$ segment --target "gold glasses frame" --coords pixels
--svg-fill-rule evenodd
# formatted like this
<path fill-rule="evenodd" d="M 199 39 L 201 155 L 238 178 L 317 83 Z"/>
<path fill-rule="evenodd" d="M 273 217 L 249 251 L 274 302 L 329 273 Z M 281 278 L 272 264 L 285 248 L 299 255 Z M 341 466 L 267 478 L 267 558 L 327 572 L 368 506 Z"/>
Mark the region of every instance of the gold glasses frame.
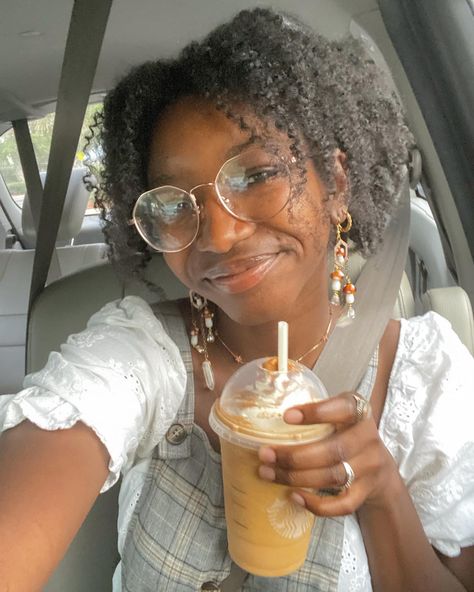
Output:
<path fill-rule="evenodd" d="M 194 192 L 199 189 L 205 187 L 213 187 L 219 203 L 231 216 L 241 221 L 256 223 L 271 219 L 283 210 L 287 205 L 290 199 L 291 191 L 288 191 L 288 195 L 282 206 L 276 211 L 269 216 L 260 219 L 256 219 L 235 214 L 227 203 L 231 201 L 220 192 L 217 182 L 224 168 L 231 162 L 241 158 L 245 152 L 232 157 L 228 159 L 222 164 L 217 173 L 214 182 L 204 183 L 199 184 L 193 187 L 188 191 L 176 186 L 170 185 L 161 185 L 155 188 L 148 190 L 140 195 L 134 205 L 132 212 L 132 217 L 126 222 L 130 226 L 134 226 L 144 241 L 155 250 L 159 252 L 170 253 L 175 253 L 183 251 L 193 243 L 198 235 L 200 227 L 201 215 L 202 211 Z M 197 219 L 196 230 L 192 238 L 184 246 L 177 249 L 162 249 L 153 244 L 142 230 L 137 219 L 137 209 L 141 203 L 148 195 L 160 189 L 172 189 L 177 190 L 188 196 L 197 215 Z M 285 167 L 289 179 L 291 179 L 289 166 L 283 157 L 274 154 Z M 290 160 L 291 164 L 297 161 L 293 156 Z"/>

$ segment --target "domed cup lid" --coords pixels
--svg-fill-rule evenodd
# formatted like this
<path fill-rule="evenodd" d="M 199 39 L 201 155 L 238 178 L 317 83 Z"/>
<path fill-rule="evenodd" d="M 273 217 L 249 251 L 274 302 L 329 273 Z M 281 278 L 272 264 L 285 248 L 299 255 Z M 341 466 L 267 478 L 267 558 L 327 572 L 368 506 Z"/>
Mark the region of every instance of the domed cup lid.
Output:
<path fill-rule="evenodd" d="M 284 445 L 301 444 L 321 439 L 333 432 L 334 426 L 329 424 L 295 425 L 286 423 L 283 419 L 284 412 L 290 407 L 319 401 L 328 397 L 325 387 L 316 374 L 303 365 L 290 360 L 287 371 L 277 371 L 276 358 L 260 358 L 242 366 L 231 376 L 224 388 L 221 396 L 213 405 L 209 419 L 211 427 L 220 437 L 232 443 L 255 449 L 264 444 L 279 444 Z"/>

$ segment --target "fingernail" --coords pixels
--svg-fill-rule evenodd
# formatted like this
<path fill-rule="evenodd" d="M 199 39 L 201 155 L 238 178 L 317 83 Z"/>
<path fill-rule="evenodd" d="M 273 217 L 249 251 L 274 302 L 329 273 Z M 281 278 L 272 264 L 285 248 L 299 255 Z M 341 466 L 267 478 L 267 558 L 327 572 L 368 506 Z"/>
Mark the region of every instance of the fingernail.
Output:
<path fill-rule="evenodd" d="M 292 492 L 291 495 L 292 502 L 293 501 L 299 505 L 305 507 L 305 501 L 303 497 L 299 494 L 295 492 Z"/>
<path fill-rule="evenodd" d="M 258 471 L 261 478 L 270 481 L 274 481 L 275 479 L 275 472 L 271 467 L 265 466 L 260 466 Z"/>
<path fill-rule="evenodd" d="M 258 456 L 259 458 L 262 462 L 271 464 L 276 462 L 276 454 L 274 450 L 270 448 L 266 447 L 261 447 L 258 452 Z"/>
<path fill-rule="evenodd" d="M 302 422 L 304 417 L 303 413 L 299 410 L 297 409 L 288 409 L 284 414 L 284 420 L 289 423 L 293 423 L 298 424 Z"/>

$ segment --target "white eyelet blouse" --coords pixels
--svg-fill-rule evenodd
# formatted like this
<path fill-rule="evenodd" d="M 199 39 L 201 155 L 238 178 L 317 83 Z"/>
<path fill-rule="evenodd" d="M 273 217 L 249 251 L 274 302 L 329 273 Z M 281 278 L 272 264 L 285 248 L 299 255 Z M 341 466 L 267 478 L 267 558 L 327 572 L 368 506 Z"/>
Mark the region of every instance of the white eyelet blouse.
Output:
<path fill-rule="evenodd" d="M 114 485 L 121 471 L 123 475 L 119 504 L 119 552 L 123 547 L 128 524 L 140 495 L 153 449 L 165 435 L 177 412 L 185 392 L 186 372 L 178 349 L 167 334 L 147 303 L 138 297 L 129 296 L 120 301 L 109 303 L 93 316 L 83 332 L 69 337 L 59 352 L 52 352 L 44 369 L 26 377 L 23 390 L 17 394 L 0 396 L 0 431 L 14 427 L 26 418 L 43 429 L 52 430 L 70 427 L 80 420 L 92 428 L 110 453 L 109 475 L 102 488 L 102 492 Z M 433 312 L 401 322 L 401 333 L 379 428 L 380 436 L 397 463 L 401 474 L 411 495 L 427 536 L 433 546 L 446 556 L 457 556 L 462 547 L 474 545 L 474 360 L 445 320 Z M 372 590 L 367 558 L 361 532 L 354 514 L 345 519 L 342 561 L 338 589 L 342 592 L 368 592 Z M 119 564 L 114 577 L 114 592 L 121 589 Z"/>

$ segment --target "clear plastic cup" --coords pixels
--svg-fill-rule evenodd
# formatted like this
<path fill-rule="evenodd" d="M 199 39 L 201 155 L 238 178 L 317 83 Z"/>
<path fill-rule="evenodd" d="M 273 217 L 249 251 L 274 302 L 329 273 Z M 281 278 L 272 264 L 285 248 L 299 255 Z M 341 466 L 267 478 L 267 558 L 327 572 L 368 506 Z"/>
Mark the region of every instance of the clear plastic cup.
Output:
<path fill-rule="evenodd" d="M 318 401 L 328 397 L 325 387 L 315 374 L 307 368 L 290 360 L 287 372 L 278 372 L 275 358 L 262 358 L 243 365 L 227 382 L 220 397 L 213 405 L 209 418 L 210 425 L 220 438 L 229 552 L 233 560 L 244 569 L 253 574 L 270 577 L 282 576 L 297 570 L 305 561 L 315 516 L 290 499 L 291 487 L 262 480 L 258 475 L 258 468 L 261 464 L 257 456 L 258 448 L 265 445 L 292 445 L 309 443 L 326 437 L 335 430 L 331 424 L 319 424 L 303 426 L 287 424 L 283 419 L 284 410 L 294 406 Z"/>

